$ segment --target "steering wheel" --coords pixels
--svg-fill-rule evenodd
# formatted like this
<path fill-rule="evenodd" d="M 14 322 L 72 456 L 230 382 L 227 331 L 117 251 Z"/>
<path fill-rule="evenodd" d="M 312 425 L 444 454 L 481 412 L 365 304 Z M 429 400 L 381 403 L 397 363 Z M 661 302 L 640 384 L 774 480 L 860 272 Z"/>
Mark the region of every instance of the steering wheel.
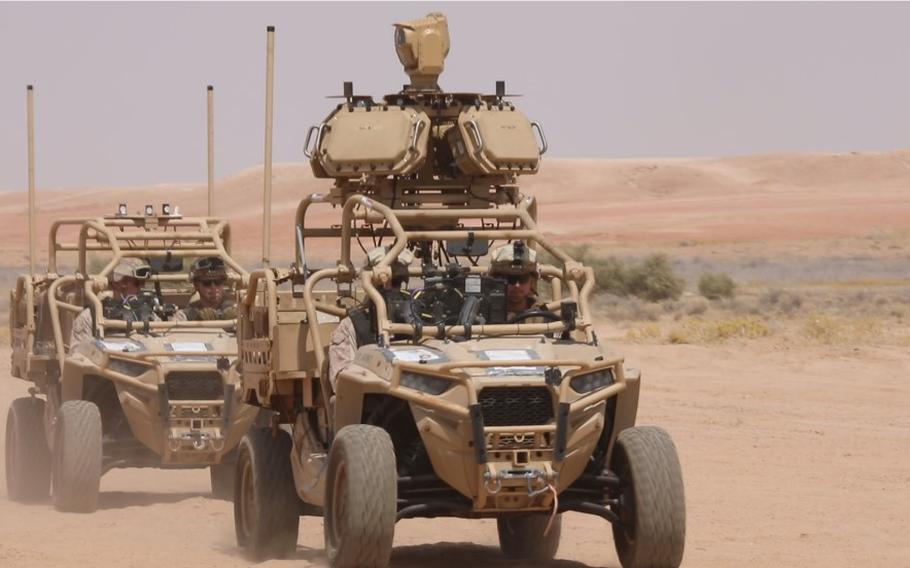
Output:
<path fill-rule="evenodd" d="M 542 318 L 548 322 L 552 322 L 561 321 L 561 316 L 549 310 L 538 308 L 530 308 L 517 313 L 513 317 L 508 320 L 507 324 L 520 323 L 528 319 L 538 317 Z"/>

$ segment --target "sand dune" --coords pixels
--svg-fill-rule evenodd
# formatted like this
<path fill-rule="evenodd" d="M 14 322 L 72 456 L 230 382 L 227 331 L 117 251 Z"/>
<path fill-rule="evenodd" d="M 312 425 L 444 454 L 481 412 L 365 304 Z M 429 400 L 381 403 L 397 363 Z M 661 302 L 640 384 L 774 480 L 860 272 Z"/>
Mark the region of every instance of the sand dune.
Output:
<path fill-rule="evenodd" d="M 654 160 L 547 160 L 538 175 L 522 178 L 522 188 L 540 201 L 542 227 L 558 239 L 620 245 L 674 244 L 680 241 L 715 242 L 763 242 L 864 236 L 872 231 L 906 231 L 910 214 L 910 150 L 883 153 L 861 153 L 826 155 L 776 155 L 730 158 Z M 94 216 L 112 212 L 122 200 L 138 211 L 144 204 L 167 202 L 178 205 L 186 216 L 205 214 L 206 184 L 166 184 L 151 187 L 40 189 L 38 195 L 38 243 L 46 248 L 46 230 L 52 220 L 64 216 Z M 236 254 L 246 261 L 258 260 L 261 248 L 262 167 L 253 167 L 217 181 L 216 215 L 228 217 L 234 229 Z M 285 163 L 273 167 L 272 257 L 281 260 L 290 258 L 294 212 L 300 199 L 309 193 L 328 190 L 331 181 L 314 179 L 307 163 Z M 7 265 L 25 265 L 26 240 L 25 219 L 27 201 L 25 192 L 0 194 L 0 238 L 5 244 L 1 261 Z M 328 207 L 313 210 L 313 223 L 325 223 L 337 217 Z"/>

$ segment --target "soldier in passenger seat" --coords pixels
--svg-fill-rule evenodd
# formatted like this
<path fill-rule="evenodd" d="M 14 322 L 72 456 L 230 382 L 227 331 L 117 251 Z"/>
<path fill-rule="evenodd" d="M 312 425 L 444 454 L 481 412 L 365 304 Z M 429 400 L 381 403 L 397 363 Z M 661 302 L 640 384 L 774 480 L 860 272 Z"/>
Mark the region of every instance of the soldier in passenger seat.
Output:
<path fill-rule="evenodd" d="M 349 311 L 348 316 L 343 319 L 332 333 L 329 351 L 329 377 L 333 388 L 335 389 L 337 374 L 352 362 L 359 346 L 376 343 L 377 333 L 375 319 L 372 308 L 372 302 L 368 299 L 362 306 Z M 387 308 L 389 296 L 401 296 L 403 300 L 409 297 L 408 291 L 400 289 L 408 280 L 408 267 L 412 258 L 410 251 L 403 251 L 392 265 L 392 280 L 383 292 L 387 299 Z M 377 247 L 368 254 L 367 267 L 371 268 L 378 264 L 387 251 L 384 247 Z M 390 312 L 389 317 L 394 320 L 398 318 Z"/>
<path fill-rule="evenodd" d="M 109 275 L 109 285 L 113 295 L 102 300 L 105 318 L 136 322 L 142 321 L 143 316 L 152 321 L 160 319 L 155 313 L 150 311 L 150 305 L 138 301 L 144 282 L 151 276 L 151 268 L 141 260 L 136 258 L 123 258 Z M 93 338 L 94 334 L 92 313 L 90 308 L 86 308 L 73 320 L 69 341 L 70 350 L 78 344 Z M 149 308 L 148 313 L 143 313 L 144 306 Z"/>

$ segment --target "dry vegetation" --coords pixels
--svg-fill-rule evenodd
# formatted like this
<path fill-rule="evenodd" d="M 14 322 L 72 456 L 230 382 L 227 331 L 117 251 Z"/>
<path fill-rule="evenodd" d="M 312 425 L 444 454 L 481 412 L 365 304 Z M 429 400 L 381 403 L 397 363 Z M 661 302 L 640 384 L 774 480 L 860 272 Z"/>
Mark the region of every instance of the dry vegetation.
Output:
<path fill-rule="evenodd" d="M 853 279 L 807 285 L 782 279 L 774 287 L 763 283 L 737 282 L 727 273 L 706 271 L 685 279 L 674 270 L 672 260 L 661 253 L 634 259 L 600 256 L 588 244 L 569 247 L 570 254 L 594 268 L 597 281 L 594 303 L 603 320 L 617 331 L 615 339 L 637 343 L 692 344 L 704 345 L 753 340 L 769 342 L 782 347 L 801 345 L 829 345 L 847 348 L 862 345 L 910 345 L 910 281 L 864 279 L 860 273 Z"/>

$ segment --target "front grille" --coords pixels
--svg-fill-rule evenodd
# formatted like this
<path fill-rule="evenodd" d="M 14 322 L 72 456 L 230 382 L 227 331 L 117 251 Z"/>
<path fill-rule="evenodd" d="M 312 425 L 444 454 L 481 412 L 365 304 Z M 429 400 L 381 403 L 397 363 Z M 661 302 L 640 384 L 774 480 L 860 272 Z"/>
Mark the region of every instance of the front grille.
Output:
<path fill-rule="evenodd" d="M 544 425 L 554 419 L 554 413 L 552 399 L 549 389 L 545 387 L 488 387 L 481 391 L 478 398 L 482 410 L 483 422 L 485 426 L 517 426 Z"/>
<path fill-rule="evenodd" d="M 220 400 L 224 398 L 224 388 L 220 372 L 215 371 L 176 371 L 168 374 L 165 380 L 170 400 Z"/>

